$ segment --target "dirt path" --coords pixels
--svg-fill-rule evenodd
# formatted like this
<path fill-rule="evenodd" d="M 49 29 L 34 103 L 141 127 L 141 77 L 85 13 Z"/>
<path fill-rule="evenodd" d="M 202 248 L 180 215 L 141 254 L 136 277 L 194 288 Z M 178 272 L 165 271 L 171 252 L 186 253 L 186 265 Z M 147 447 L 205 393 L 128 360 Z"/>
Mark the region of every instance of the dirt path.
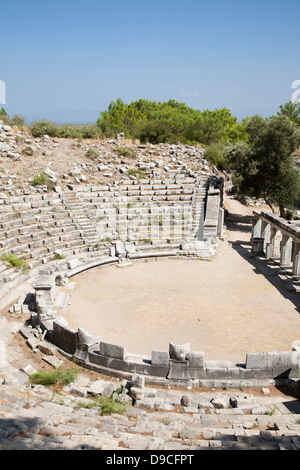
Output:
<path fill-rule="evenodd" d="M 226 219 L 227 228 L 225 241 L 220 244 L 218 252 L 213 262 L 180 260 L 167 260 L 156 262 L 144 262 L 136 263 L 125 269 L 119 269 L 115 266 L 93 270 L 76 277 L 76 288 L 70 292 L 70 304 L 63 316 L 75 330 L 79 325 L 86 330 L 100 336 L 105 340 L 125 345 L 128 352 L 151 355 L 152 349 L 168 350 L 169 342 L 180 344 L 190 343 L 192 351 L 204 351 L 206 359 L 216 359 L 229 360 L 236 363 L 245 361 L 246 353 L 253 352 L 291 350 L 292 342 L 300 338 L 299 301 L 296 294 L 289 294 L 283 289 L 281 280 L 264 276 L 259 270 L 259 263 L 249 258 L 252 209 L 244 206 L 231 197 L 227 197 L 226 206 L 228 213 Z"/>

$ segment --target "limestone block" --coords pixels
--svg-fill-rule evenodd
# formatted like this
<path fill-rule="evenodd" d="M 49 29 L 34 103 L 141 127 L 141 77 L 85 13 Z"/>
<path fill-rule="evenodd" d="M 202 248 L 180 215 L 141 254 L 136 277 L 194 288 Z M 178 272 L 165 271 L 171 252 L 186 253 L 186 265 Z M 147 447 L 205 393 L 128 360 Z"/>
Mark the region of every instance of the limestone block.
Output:
<path fill-rule="evenodd" d="M 224 409 L 229 408 L 230 403 L 229 400 L 228 396 L 220 394 L 218 395 L 212 399 L 211 403 L 213 404 L 214 408 L 216 408 L 220 409 L 220 408 Z"/>
<path fill-rule="evenodd" d="M 56 349 L 55 347 L 46 341 L 42 341 L 38 343 L 38 348 L 43 354 L 50 355 L 55 355 Z"/>
<path fill-rule="evenodd" d="M 259 354 L 252 353 L 248 353 L 246 357 L 246 368 L 253 369 L 282 369 L 286 370 L 290 368 L 294 368 L 298 367 L 298 355 L 293 352 L 267 352 L 265 353 L 257 353 Z"/>
<path fill-rule="evenodd" d="M 64 324 L 62 321 L 56 319 L 53 323 L 53 333 L 54 343 L 60 348 L 66 351 L 67 353 L 74 354 L 76 349 L 77 333 Z"/>
<path fill-rule="evenodd" d="M 138 387 L 131 387 L 129 393 L 130 397 L 135 400 L 140 400 L 144 398 L 144 392 L 142 388 Z"/>
<path fill-rule="evenodd" d="M 107 381 L 99 379 L 95 381 L 89 386 L 88 390 L 88 394 L 94 396 L 110 396 L 116 389 L 116 385 L 112 382 Z"/>
<path fill-rule="evenodd" d="M 190 375 L 189 373 L 187 361 L 183 362 L 184 361 L 177 362 L 179 361 L 170 360 L 170 368 L 168 374 L 168 379 L 173 380 L 182 380 L 186 381 L 190 380 Z"/>
<path fill-rule="evenodd" d="M 80 263 L 79 259 L 75 258 L 74 259 L 68 260 L 67 263 L 67 267 L 68 269 L 72 269 L 78 266 Z"/>
<path fill-rule="evenodd" d="M 187 357 L 189 362 L 189 368 L 204 368 L 205 364 L 204 356 L 204 352 L 190 352 Z"/>
<path fill-rule="evenodd" d="M 67 284 L 69 279 L 68 277 L 68 273 L 64 271 L 59 273 L 55 276 L 55 284 L 58 286 L 62 286 Z"/>
<path fill-rule="evenodd" d="M 151 361 L 152 365 L 168 366 L 169 364 L 169 353 L 165 351 L 153 350 L 152 349 L 151 357 Z"/>
<path fill-rule="evenodd" d="M 145 377 L 139 374 L 134 373 L 132 377 L 132 386 L 138 388 L 143 388 L 145 384 Z"/>
<path fill-rule="evenodd" d="M 170 342 L 169 345 L 169 351 L 170 359 L 172 359 L 178 361 L 184 361 L 188 358 L 187 357 L 190 352 L 190 343 L 188 343 L 184 345 L 176 345 Z"/>
<path fill-rule="evenodd" d="M 63 361 L 56 357 L 57 356 L 53 356 L 49 355 L 51 356 L 43 356 L 42 359 L 53 367 L 57 369 L 58 368 L 63 364 Z"/>
<path fill-rule="evenodd" d="M 100 355 L 118 359 L 125 360 L 125 347 L 121 345 L 113 343 L 105 342 L 100 341 Z"/>
<path fill-rule="evenodd" d="M 78 328 L 78 341 L 82 343 L 90 346 L 100 342 L 101 338 L 98 336 L 94 336 L 87 332 L 83 329 L 82 328 Z"/>
<path fill-rule="evenodd" d="M 266 367 L 266 358 L 265 354 L 259 353 L 247 353 L 246 358 L 246 369 L 265 369 Z"/>
<path fill-rule="evenodd" d="M 116 255 L 121 257 L 125 257 L 126 256 L 126 252 L 125 243 L 120 241 L 117 241 L 116 244 Z"/>
<path fill-rule="evenodd" d="M 30 376 L 33 374 L 37 373 L 37 371 L 33 366 L 29 364 L 30 365 L 27 365 L 20 369 L 27 375 Z"/>

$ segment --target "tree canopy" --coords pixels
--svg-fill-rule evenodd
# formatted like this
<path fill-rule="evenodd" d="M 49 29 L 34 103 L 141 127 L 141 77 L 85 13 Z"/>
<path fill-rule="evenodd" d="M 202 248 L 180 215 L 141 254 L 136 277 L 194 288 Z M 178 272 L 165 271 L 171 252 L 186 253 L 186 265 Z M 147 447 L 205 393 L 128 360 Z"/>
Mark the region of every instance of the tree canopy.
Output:
<path fill-rule="evenodd" d="M 280 114 L 286 115 L 287 117 L 297 125 L 300 126 L 300 103 L 295 103 L 291 101 L 290 101 L 281 106 L 280 104 Z"/>
<path fill-rule="evenodd" d="M 294 208 L 300 200 L 300 171 L 296 168 L 292 154 L 300 143 L 300 128 L 284 114 L 279 114 L 270 118 L 265 119 L 260 116 L 254 116 L 248 120 L 246 127 L 248 137 L 247 141 L 229 145 L 224 150 L 225 157 L 233 172 L 233 180 L 240 194 L 258 198 L 264 198 L 268 205 L 274 210 L 274 206 L 279 206 L 281 215 L 284 216 L 285 208 Z"/>
<path fill-rule="evenodd" d="M 163 142 L 172 143 L 200 143 L 204 145 L 222 141 L 236 142 L 245 138 L 245 123 L 237 123 L 237 118 L 232 115 L 229 109 L 225 108 L 212 111 L 208 110 L 202 111 L 191 108 L 185 104 L 171 100 L 163 103 L 150 101 L 142 99 L 126 105 L 119 97 L 115 102 L 111 102 L 107 111 L 101 112 L 97 124 L 105 136 L 113 136 L 124 131 L 128 138 L 138 139 L 142 142 L 150 142 L 154 144 Z"/>

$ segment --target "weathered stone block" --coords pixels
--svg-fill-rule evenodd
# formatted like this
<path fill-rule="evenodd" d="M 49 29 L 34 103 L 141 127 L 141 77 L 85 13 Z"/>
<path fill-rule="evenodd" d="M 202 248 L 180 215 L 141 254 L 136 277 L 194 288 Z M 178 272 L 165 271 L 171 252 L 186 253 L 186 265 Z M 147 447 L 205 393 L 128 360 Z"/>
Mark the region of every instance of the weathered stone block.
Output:
<path fill-rule="evenodd" d="M 266 355 L 263 353 L 248 353 L 246 356 L 246 369 L 265 369 L 266 367 Z"/>
<path fill-rule="evenodd" d="M 76 259 L 72 259 L 68 261 L 67 262 L 67 267 L 68 269 L 72 269 L 78 266 L 79 266 L 80 262 L 79 259 L 75 258 Z"/>
<path fill-rule="evenodd" d="M 145 384 L 145 377 L 139 374 L 134 373 L 132 377 L 132 386 L 136 388 L 143 388 Z"/>
<path fill-rule="evenodd" d="M 53 338 L 54 342 L 57 346 L 65 351 L 70 354 L 74 354 L 75 350 L 76 350 L 77 334 L 74 330 L 71 329 L 58 319 L 53 322 Z"/>
<path fill-rule="evenodd" d="M 101 340 L 100 345 L 100 355 L 118 359 L 123 360 L 125 360 L 125 355 L 126 351 L 124 346 L 118 344 L 107 342 L 102 342 Z"/>
<path fill-rule="evenodd" d="M 167 366 L 169 365 L 169 353 L 165 351 L 153 350 L 152 349 L 151 357 L 151 361 L 152 365 Z"/>
<path fill-rule="evenodd" d="M 101 337 L 97 336 L 94 336 L 87 332 L 83 329 L 82 328 L 78 328 L 78 341 L 86 345 L 91 346 L 101 341 Z"/>
<path fill-rule="evenodd" d="M 170 359 L 172 359 L 176 361 L 184 361 L 188 358 L 187 357 L 190 352 L 190 343 L 188 343 L 184 345 L 176 345 L 172 343 L 169 343 L 169 351 Z"/>
<path fill-rule="evenodd" d="M 200 368 L 204 368 L 205 364 L 204 356 L 204 352 L 190 352 L 187 357 L 189 362 L 188 361 L 189 368 L 195 369 Z"/>
<path fill-rule="evenodd" d="M 188 364 L 186 360 L 186 362 L 179 361 L 181 362 L 170 360 L 170 367 L 168 375 L 169 380 L 190 380 L 190 376 L 188 368 Z"/>

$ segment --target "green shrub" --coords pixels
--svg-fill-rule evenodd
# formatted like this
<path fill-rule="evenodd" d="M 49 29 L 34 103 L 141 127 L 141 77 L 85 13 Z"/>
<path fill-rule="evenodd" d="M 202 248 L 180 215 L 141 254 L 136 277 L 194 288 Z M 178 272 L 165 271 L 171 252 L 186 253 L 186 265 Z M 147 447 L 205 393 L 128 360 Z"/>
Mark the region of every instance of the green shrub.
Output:
<path fill-rule="evenodd" d="M 28 156 L 32 156 L 33 154 L 34 153 L 32 148 L 28 146 L 24 148 L 21 153 Z"/>
<path fill-rule="evenodd" d="M 94 138 L 98 138 L 102 137 L 102 132 L 99 127 L 95 124 L 76 125 L 72 124 L 67 124 L 59 125 L 50 121 L 46 120 L 41 120 L 35 122 L 31 124 L 30 129 L 31 134 L 35 137 L 40 137 L 44 135 L 47 135 L 51 137 L 64 138 L 74 138 L 83 139 Z"/>
<path fill-rule="evenodd" d="M 138 168 L 136 169 L 129 169 L 128 171 L 128 175 L 131 176 L 137 177 L 139 178 L 143 178 L 145 177 L 145 173 L 140 169 Z"/>
<path fill-rule="evenodd" d="M 30 268 L 27 264 L 25 260 L 21 258 L 19 258 L 13 253 L 3 253 L 1 256 L 1 260 L 2 260 L 12 267 L 16 267 L 17 269 L 21 270 L 26 273 L 27 272 L 31 269 Z"/>
<path fill-rule="evenodd" d="M 119 147 L 117 150 L 117 152 L 119 156 L 123 156 L 129 158 L 136 158 L 137 150 L 132 148 L 126 147 Z"/>
<path fill-rule="evenodd" d="M 43 385 L 48 386 L 56 384 L 60 384 L 65 385 L 69 384 L 77 379 L 78 375 L 78 369 L 70 369 L 64 370 L 54 369 L 56 370 L 44 371 L 38 371 L 30 376 L 31 382 L 36 385 Z"/>
<path fill-rule="evenodd" d="M 65 259 L 65 256 L 63 254 L 59 253 L 55 252 L 57 253 L 54 253 L 53 258 L 55 260 L 60 260 Z"/>
<path fill-rule="evenodd" d="M 99 155 L 95 150 L 95 149 L 90 148 L 86 153 L 86 157 L 92 159 L 96 159 Z"/>
<path fill-rule="evenodd" d="M 101 413 L 102 415 L 106 414 L 117 413 L 119 414 L 125 411 L 126 407 L 122 404 L 117 401 L 114 397 L 114 394 L 110 395 L 112 396 L 106 397 L 102 397 L 98 400 L 101 406 Z"/>
<path fill-rule="evenodd" d="M 23 130 L 25 126 L 25 118 L 20 115 L 16 115 L 10 120 L 10 124 L 18 127 L 18 129 Z"/>
<path fill-rule="evenodd" d="M 59 137 L 60 131 L 60 127 L 56 124 L 50 121 L 46 120 L 40 120 L 42 121 L 37 121 L 30 126 L 30 131 L 34 138 L 35 137 L 39 137 L 44 135 L 48 135 L 51 137 Z"/>
<path fill-rule="evenodd" d="M 35 176 L 31 182 L 32 185 L 34 186 L 43 185 L 47 186 L 47 188 L 48 190 L 54 187 L 55 185 L 55 183 L 43 172 L 42 171 L 39 175 Z"/>
<path fill-rule="evenodd" d="M 11 120 L 9 117 L 7 113 L 4 108 L 1 108 L 0 111 L 0 120 L 3 120 L 4 124 L 7 125 L 12 126 L 16 126 L 21 130 L 23 130 L 25 127 L 25 119 L 21 116 L 19 115 L 15 115 Z"/>
<path fill-rule="evenodd" d="M 32 181 L 32 185 L 41 185 L 46 184 L 46 183 L 48 179 L 47 175 L 45 173 L 41 172 L 40 174 L 34 177 Z"/>
<path fill-rule="evenodd" d="M 222 170 L 222 169 L 226 169 L 227 165 L 227 163 L 223 153 L 224 152 L 225 144 L 223 143 L 213 143 L 205 147 L 205 151 L 204 158 L 210 163 L 214 165 L 219 169 Z"/>

